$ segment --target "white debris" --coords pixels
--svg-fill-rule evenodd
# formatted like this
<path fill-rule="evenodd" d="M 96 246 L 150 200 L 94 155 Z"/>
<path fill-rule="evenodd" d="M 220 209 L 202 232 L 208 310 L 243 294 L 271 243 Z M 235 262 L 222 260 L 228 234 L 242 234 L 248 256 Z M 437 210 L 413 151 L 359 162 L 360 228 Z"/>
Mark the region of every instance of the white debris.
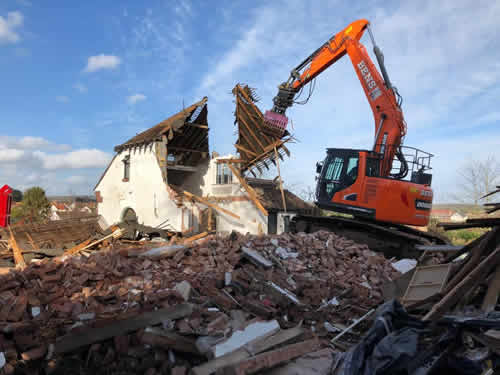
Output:
<path fill-rule="evenodd" d="M 231 284 L 232 278 L 232 273 L 230 272 L 226 272 L 225 275 L 225 286 L 229 286 Z"/>
<path fill-rule="evenodd" d="M 417 260 L 411 259 L 402 259 L 398 261 L 391 263 L 392 267 L 401 273 L 405 273 L 416 267 L 417 263 Z"/>
<path fill-rule="evenodd" d="M 32 317 L 34 317 L 38 316 L 41 312 L 41 311 L 40 307 L 32 307 L 31 309 L 31 313 Z"/>
<path fill-rule="evenodd" d="M 275 253 L 283 259 L 293 258 L 297 258 L 299 254 L 298 252 L 293 252 L 289 249 L 278 247 L 277 249 L 276 247 Z"/>
<path fill-rule="evenodd" d="M 273 266 L 273 263 L 268 260 L 261 255 L 257 252 L 256 251 L 246 247 L 242 247 L 242 251 L 246 258 L 253 262 L 263 266 L 266 268 L 269 268 Z"/>
<path fill-rule="evenodd" d="M 78 319 L 82 321 L 89 320 L 91 320 L 95 318 L 95 313 L 93 312 L 89 312 L 91 313 L 83 313 L 78 315 Z"/>
<path fill-rule="evenodd" d="M 278 247 L 279 243 L 278 239 L 274 238 L 269 241 L 275 246 Z"/>
<path fill-rule="evenodd" d="M 340 304 L 340 303 L 335 296 L 331 300 L 327 301 L 323 300 L 323 302 L 321 306 L 317 309 L 317 311 L 321 310 L 326 307 L 329 306 L 339 306 Z"/>
<path fill-rule="evenodd" d="M 4 352 L 0 352 L 0 368 L 3 368 L 5 366 L 6 362 L 6 361 L 5 357 Z"/>
<path fill-rule="evenodd" d="M 270 281 L 269 280 L 268 285 L 269 285 L 276 290 L 287 297 L 288 298 L 293 302 L 298 305 L 301 305 L 301 303 L 296 296 L 296 295 L 287 290 L 282 288 L 274 283 Z"/>
<path fill-rule="evenodd" d="M 161 237 L 155 237 L 153 238 L 149 241 L 154 242 L 166 242 L 168 241 Z"/>
<path fill-rule="evenodd" d="M 277 321 L 273 320 L 268 322 L 256 322 L 247 326 L 244 330 L 239 330 L 234 332 L 230 338 L 224 342 L 219 344 L 215 346 L 215 356 L 216 358 L 231 352 L 260 337 L 269 335 L 274 333 L 278 331 L 280 327 Z"/>
<path fill-rule="evenodd" d="M 372 289 L 371 285 L 367 282 L 365 281 L 360 284 L 360 285 L 365 287 L 369 289 Z"/>
<path fill-rule="evenodd" d="M 180 294 L 185 301 L 188 301 L 190 297 L 191 293 L 191 286 L 189 282 L 185 280 L 183 282 L 177 283 L 173 289 Z"/>
<path fill-rule="evenodd" d="M 52 342 L 51 344 L 49 344 L 46 357 L 46 360 L 48 360 L 52 359 L 53 356 L 55 351 L 55 346 Z"/>
<path fill-rule="evenodd" d="M 336 297 L 334 297 L 326 303 L 329 305 L 337 306 L 340 305 L 340 304 Z"/>
<path fill-rule="evenodd" d="M 334 326 L 330 323 L 326 321 L 324 323 L 324 327 L 327 331 L 331 333 L 338 332 L 340 331 L 340 329 Z"/>

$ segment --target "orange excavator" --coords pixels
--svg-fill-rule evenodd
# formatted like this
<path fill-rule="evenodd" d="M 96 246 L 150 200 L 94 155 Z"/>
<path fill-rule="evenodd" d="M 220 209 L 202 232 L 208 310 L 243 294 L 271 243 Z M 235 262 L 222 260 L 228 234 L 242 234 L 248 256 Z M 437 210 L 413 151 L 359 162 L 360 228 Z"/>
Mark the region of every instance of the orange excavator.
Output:
<path fill-rule="evenodd" d="M 316 205 L 322 209 L 351 214 L 355 218 L 300 216 L 295 217 L 292 222 L 297 231 L 310 231 L 321 229 L 344 231 L 356 240 L 361 236 L 370 238 L 361 241 L 375 247 L 374 241 L 386 247 L 389 241 L 396 239 L 396 244 L 391 247 L 398 249 L 406 245 L 442 243 L 440 239 L 407 226 L 424 226 L 428 225 L 433 195 L 431 187 L 430 161 L 433 155 L 415 148 L 402 146 L 406 131 L 406 124 L 401 107 L 402 99 L 397 90 L 392 84 L 385 67 L 383 54 L 375 42 L 367 20 L 361 19 L 352 23 L 331 38 L 295 68 L 287 81 L 280 85 L 278 93 L 273 100 L 273 108 L 265 113 L 266 132 L 278 137 L 285 133 L 288 120 L 284 112 L 294 104 L 305 104 L 314 90 L 314 81 L 316 77 L 345 55 L 349 56 L 372 110 L 375 122 L 375 136 L 372 148 L 368 150 L 328 148 L 326 157 L 322 163 L 317 163 Z M 366 30 L 374 46 L 374 51 L 381 73 L 376 68 L 360 40 Z M 308 98 L 298 102 L 306 84 L 310 84 Z"/>

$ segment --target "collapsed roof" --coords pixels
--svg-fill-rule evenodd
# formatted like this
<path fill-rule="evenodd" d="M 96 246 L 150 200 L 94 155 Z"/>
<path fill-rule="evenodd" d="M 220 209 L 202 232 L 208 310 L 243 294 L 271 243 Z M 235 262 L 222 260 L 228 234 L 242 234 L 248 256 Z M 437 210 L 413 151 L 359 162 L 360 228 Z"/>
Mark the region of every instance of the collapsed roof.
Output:
<path fill-rule="evenodd" d="M 115 147 L 115 152 L 120 152 L 128 148 L 132 148 L 158 141 L 167 144 L 168 156 L 179 157 L 183 158 L 183 164 L 196 165 L 201 158 L 205 158 L 208 154 L 209 150 L 207 116 L 207 97 L 204 97 L 201 101 L 197 102 L 166 119 L 151 128 L 141 132 L 124 143 Z"/>
<path fill-rule="evenodd" d="M 246 178 L 247 183 L 257 192 L 260 201 L 266 210 L 271 211 L 283 211 L 283 202 L 279 184 L 275 181 L 266 179 Z M 299 212 L 302 214 L 315 214 L 317 210 L 316 206 L 306 202 L 296 195 L 285 188 L 283 191 L 285 197 L 286 207 L 288 211 Z"/>
<path fill-rule="evenodd" d="M 249 171 L 255 176 L 253 169 L 256 168 L 262 174 L 263 168 L 269 169 L 268 163 L 276 164 L 276 156 L 283 160 L 284 155 L 290 156 L 290 151 L 286 148 L 285 143 L 293 139 L 287 132 L 283 138 L 274 137 L 263 132 L 264 117 L 261 111 L 255 104 L 258 100 L 255 95 L 255 90 L 245 85 L 238 84 L 233 88 L 232 92 L 236 99 L 235 124 L 238 124 L 238 138 L 235 146 L 242 162 L 241 167 L 242 172 Z"/>

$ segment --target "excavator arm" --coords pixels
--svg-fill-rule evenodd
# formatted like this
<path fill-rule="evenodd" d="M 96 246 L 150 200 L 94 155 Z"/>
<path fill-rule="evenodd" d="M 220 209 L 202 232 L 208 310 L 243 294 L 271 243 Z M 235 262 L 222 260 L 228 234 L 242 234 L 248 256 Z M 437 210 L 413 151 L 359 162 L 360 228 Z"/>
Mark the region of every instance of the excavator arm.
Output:
<path fill-rule="evenodd" d="M 352 23 L 343 30 L 335 35 L 291 71 L 289 79 L 280 85 L 277 96 L 273 100 L 273 108 L 265 114 L 268 125 L 275 128 L 284 129 L 288 121 L 285 115 L 286 110 L 295 103 L 295 99 L 304 87 L 330 66 L 347 54 L 350 58 L 371 107 L 375 122 L 375 135 L 373 151 L 381 155 L 382 159 L 380 175 L 385 176 L 391 175 L 392 163 L 395 156 L 400 160 L 402 166 L 400 172 L 392 176 L 398 178 L 404 177 L 407 172 L 407 166 L 400 148 L 406 132 L 406 126 L 400 106 L 399 94 L 390 81 L 383 60 L 383 54 L 375 43 L 367 20 L 361 19 Z M 374 46 L 374 51 L 381 70 L 382 76 L 377 70 L 360 40 L 366 29 L 368 30 Z"/>

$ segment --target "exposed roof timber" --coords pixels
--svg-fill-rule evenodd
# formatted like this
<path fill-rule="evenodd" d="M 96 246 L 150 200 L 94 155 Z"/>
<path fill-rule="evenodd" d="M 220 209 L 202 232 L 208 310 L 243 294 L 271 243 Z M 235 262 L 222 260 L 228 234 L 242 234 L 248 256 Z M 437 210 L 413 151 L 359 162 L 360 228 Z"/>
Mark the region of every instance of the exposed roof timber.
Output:
<path fill-rule="evenodd" d="M 252 130 L 250 126 L 244 118 L 243 116 L 240 116 L 239 119 L 242 124 L 243 122 L 243 124 L 256 142 L 260 147 L 263 151 L 265 148 L 265 147 L 261 142 L 259 139 Z M 242 106 L 240 107 L 244 108 L 246 107 Z"/>
<path fill-rule="evenodd" d="M 168 149 L 169 150 L 179 151 L 195 153 L 207 153 L 207 151 L 186 148 L 174 146 L 169 146 Z"/>
<path fill-rule="evenodd" d="M 186 123 L 185 126 L 192 127 L 194 127 L 204 129 L 209 129 L 208 125 L 197 124 L 193 123 Z"/>
<path fill-rule="evenodd" d="M 289 156 L 290 152 L 283 144 L 293 139 L 288 132 L 285 132 L 284 137 L 279 138 L 268 134 L 264 132 L 265 121 L 262 113 L 255 103 L 255 94 L 253 90 L 247 86 L 237 84 L 232 91 L 236 98 L 235 124 L 238 126 L 238 139 L 235 146 L 240 155 L 240 159 L 245 159 L 246 163 L 241 163 L 241 171 L 244 172 L 256 167 L 262 174 L 262 168 L 270 169 L 271 164 L 277 165 L 277 162 L 285 156 Z M 277 156 L 273 151 L 276 146 L 278 152 Z"/>
<path fill-rule="evenodd" d="M 126 142 L 114 148 L 118 152 L 124 149 L 150 143 L 161 140 L 162 135 L 166 135 L 170 141 L 175 141 L 177 137 L 181 137 L 187 132 L 182 129 L 186 125 L 186 130 L 190 128 L 197 131 L 208 133 L 208 127 L 206 119 L 207 110 L 206 109 L 207 97 L 204 97 L 202 100 L 180 111 L 172 116 L 152 127 L 138 134 L 130 139 Z M 174 135 L 174 130 L 178 134 Z"/>
<path fill-rule="evenodd" d="M 237 149 L 249 154 L 255 156 L 255 157 L 258 156 L 255 152 L 251 151 L 240 145 L 236 144 L 235 145 L 235 146 Z"/>

